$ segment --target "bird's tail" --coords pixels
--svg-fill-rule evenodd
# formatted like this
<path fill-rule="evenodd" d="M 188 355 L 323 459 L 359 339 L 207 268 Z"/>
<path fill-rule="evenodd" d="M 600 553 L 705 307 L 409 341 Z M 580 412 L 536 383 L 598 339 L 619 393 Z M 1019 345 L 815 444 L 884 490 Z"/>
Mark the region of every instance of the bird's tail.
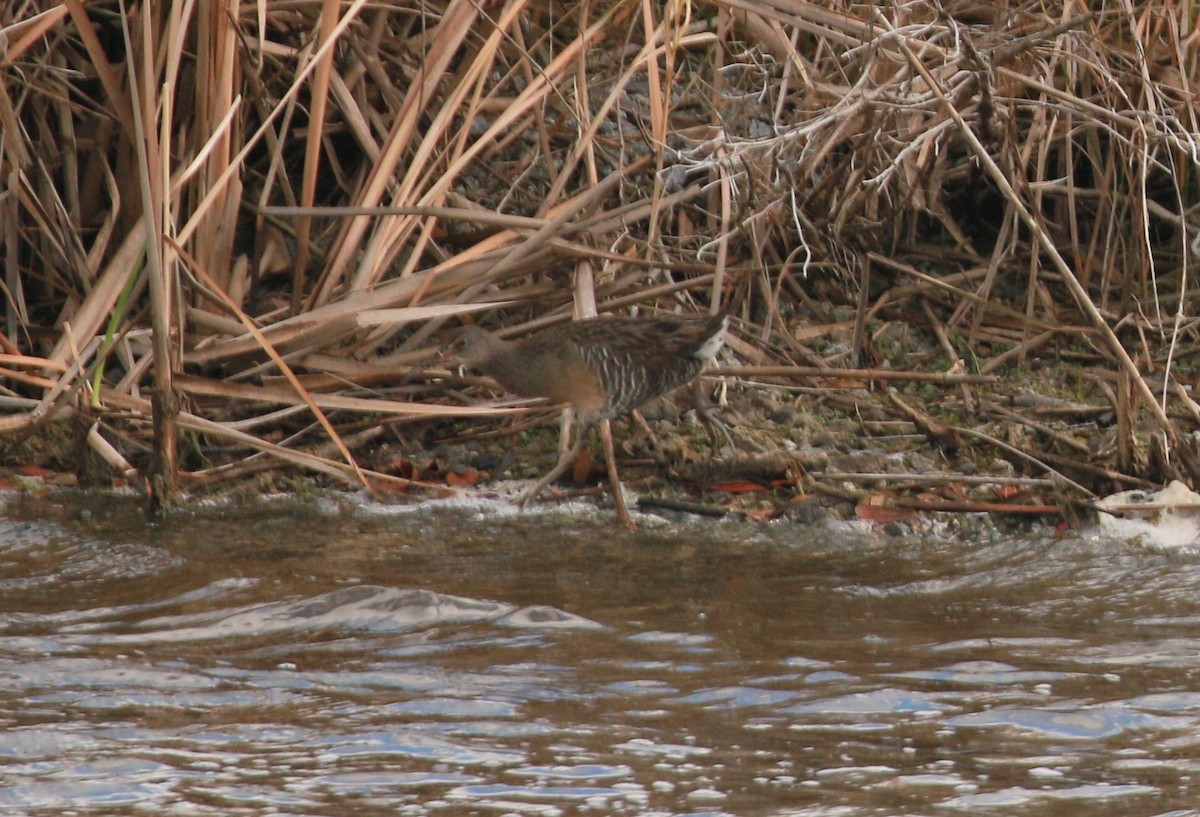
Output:
<path fill-rule="evenodd" d="M 711 325 L 712 331 L 696 351 L 694 357 L 701 360 L 713 360 L 724 343 L 729 318 L 727 313 L 721 313 L 712 319 Z"/>

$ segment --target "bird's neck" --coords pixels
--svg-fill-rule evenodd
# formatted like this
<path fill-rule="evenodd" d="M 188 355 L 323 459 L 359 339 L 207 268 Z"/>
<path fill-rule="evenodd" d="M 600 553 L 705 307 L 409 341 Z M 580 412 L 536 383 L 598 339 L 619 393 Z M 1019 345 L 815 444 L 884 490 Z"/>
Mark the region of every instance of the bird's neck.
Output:
<path fill-rule="evenodd" d="M 517 342 L 508 341 L 489 335 L 483 355 L 477 359 L 476 364 L 478 368 L 486 373 L 511 392 L 524 396 L 544 396 L 542 362 L 529 355 L 520 355 Z"/>

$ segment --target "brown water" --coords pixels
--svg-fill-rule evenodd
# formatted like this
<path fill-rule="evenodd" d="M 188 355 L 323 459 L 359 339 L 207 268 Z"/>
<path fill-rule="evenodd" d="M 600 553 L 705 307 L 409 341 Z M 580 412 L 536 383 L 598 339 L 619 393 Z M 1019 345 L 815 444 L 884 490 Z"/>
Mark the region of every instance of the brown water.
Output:
<path fill-rule="evenodd" d="M 629 535 L 602 518 L 502 514 L 445 508 L 387 515 L 282 502 L 186 513 L 161 528 L 143 524 L 135 501 L 68 496 L 11 500 L 0 524 L 0 814 L 371 815 L 864 815 L 1200 815 L 1200 555 L 1083 538 L 882 538 L 840 527 L 689 522 Z"/>

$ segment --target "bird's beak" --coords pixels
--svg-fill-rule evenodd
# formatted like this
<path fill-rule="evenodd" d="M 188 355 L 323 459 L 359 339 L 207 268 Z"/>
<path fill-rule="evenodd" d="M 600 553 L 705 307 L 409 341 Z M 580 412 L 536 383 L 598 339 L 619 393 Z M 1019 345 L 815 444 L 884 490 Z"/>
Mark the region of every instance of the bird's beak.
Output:
<path fill-rule="evenodd" d="M 462 334 L 461 329 L 451 332 L 447 339 L 436 349 L 436 359 L 439 364 L 446 365 L 448 361 L 458 360 L 461 347 L 461 342 Z"/>

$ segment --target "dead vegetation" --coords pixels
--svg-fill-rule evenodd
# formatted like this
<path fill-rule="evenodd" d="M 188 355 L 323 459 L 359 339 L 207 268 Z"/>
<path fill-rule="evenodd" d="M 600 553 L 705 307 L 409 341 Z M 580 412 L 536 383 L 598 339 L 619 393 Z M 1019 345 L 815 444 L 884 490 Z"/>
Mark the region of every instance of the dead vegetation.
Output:
<path fill-rule="evenodd" d="M 0 8 L 0 213 L 5 299 L 0 427 L 9 464 L 30 456 L 29 438 L 52 421 L 74 418 L 85 448 L 168 504 L 180 479 L 192 491 L 294 465 L 374 487 L 405 484 L 408 477 L 359 467 L 370 447 L 448 420 L 498 414 L 491 393 L 433 357 L 451 328 L 472 320 L 516 333 L 597 311 L 731 311 L 735 332 L 721 372 L 731 389 L 773 384 L 772 403 L 856 417 L 864 440 L 874 422 L 901 421 L 948 453 L 971 447 L 1010 462 L 1018 478 L 1047 479 L 1072 496 L 1180 478 L 1196 486 L 1200 473 L 1193 437 L 1200 415 L 1193 393 L 1197 203 L 1197 10 L 1162 0 L 1121 4 L 694 2 L 288 2 L 188 4 L 18 0 Z M 1062 394 L 1039 396 L 1027 376 L 1048 362 L 1062 365 Z M 923 378 L 937 383 L 887 401 L 870 394 Z"/>

